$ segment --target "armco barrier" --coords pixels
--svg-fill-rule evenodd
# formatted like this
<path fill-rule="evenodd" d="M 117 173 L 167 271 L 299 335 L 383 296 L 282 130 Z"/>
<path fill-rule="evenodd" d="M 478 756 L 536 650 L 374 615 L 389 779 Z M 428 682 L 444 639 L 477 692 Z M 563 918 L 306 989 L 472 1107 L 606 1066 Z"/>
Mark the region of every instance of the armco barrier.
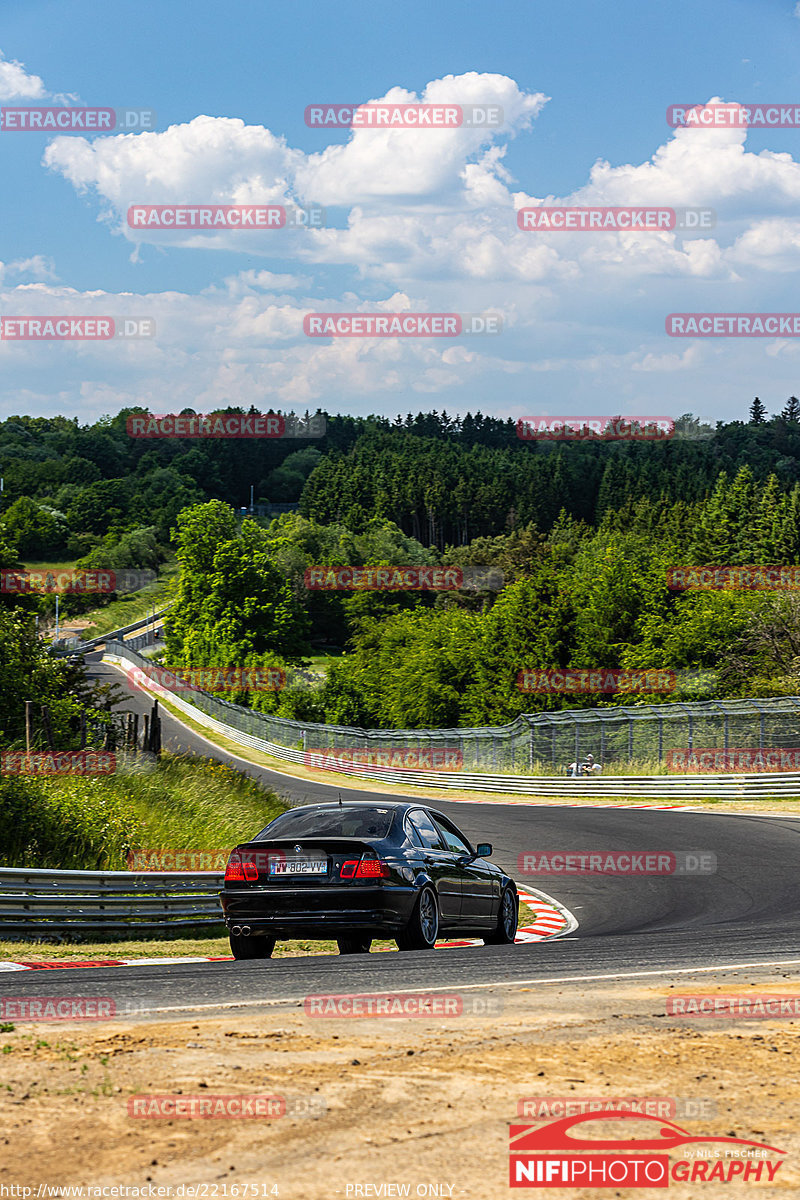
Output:
<path fill-rule="evenodd" d="M 335 773 L 376 781 L 422 788 L 437 788 L 534 796 L 538 798 L 604 800 L 633 799 L 647 802 L 688 803 L 706 800 L 751 800 L 800 797 L 800 773 L 774 774 L 616 776 L 577 778 L 450 771 L 412 771 L 351 764 L 338 766 Z M 221 734 L 231 741 L 292 763 L 307 765 L 308 751 L 283 746 L 244 731 L 207 713 L 152 678 L 146 686 L 149 692 L 164 699 L 199 725 Z M 107 645 L 104 661 L 115 662 L 128 672 L 137 665 L 146 673 L 153 665 L 122 645 Z M 245 712 L 231 704 L 208 697 L 221 712 Z"/>
<path fill-rule="evenodd" d="M 163 634 L 163 626 L 154 625 L 152 629 L 141 635 L 126 640 L 125 645 L 129 648 L 137 652 L 148 646 L 152 646 Z"/>
<path fill-rule="evenodd" d="M 98 637 L 87 641 L 81 641 L 77 638 L 59 639 L 59 643 L 51 645 L 51 652 L 56 655 L 68 655 L 82 654 L 110 641 L 119 641 L 124 639 L 125 635 L 152 624 L 156 624 L 168 610 L 168 605 L 142 619 Z"/>
<path fill-rule="evenodd" d="M 79 871 L 13 868 L 0 868 L 0 935 L 27 934 L 57 937 L 74 933 L 132 933 L 162 930 L 166 922 L 171 928 L 222 925 L 223 919 L 218 893 L 222 886 L 223 875 L 217 872 L 199 872 L 191 874 L 176 872 Z"/>

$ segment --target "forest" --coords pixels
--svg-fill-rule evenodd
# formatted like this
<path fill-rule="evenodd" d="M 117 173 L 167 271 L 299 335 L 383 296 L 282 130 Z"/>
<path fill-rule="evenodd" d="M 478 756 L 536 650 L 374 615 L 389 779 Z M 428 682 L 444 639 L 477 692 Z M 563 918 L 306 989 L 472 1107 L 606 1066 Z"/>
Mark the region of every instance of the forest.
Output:
<path fill-rule="evenodd" d="M 176 668 L 291 667 L 293 683 L 280 693 L 242 694 L 235 699 L 288 717 L 383 728 L 499 724 L 536 709 L 701 697 L 794 695 L 800 690 L 800 608 L 794 590 L 671 591 L 667 572 L 681 565 L 800 563 L 800 401 L 793 397 L 772 417 L 756 399 L 746 418 L 709 428 L 687 413 L 668 442 L 532 442 L 519 439 L 515 421 L 479 415 L 419 414 L 400 419 L 327 415 L 324 436 L 307 440 L 135 439 L 125 429 L 131 409 L 84 427 L 67 418 L 10 418 L 0 425 L 0 474 L 5 478 L 0 527 L 0 567 L 59 557 L 94 566 L 153 566 L 175 554 L 180 568 L 167 632 L 167 665 Z M 480 591 L 308 591 L 304 573 L 317 565 L 493 567 L 505 586 Z M 665 694 L 529 695 L 518 687 L 519 671 L 568 667 L 672 670 L 687 673 Z M 320 681 L 303 677 L 310 656 L 342 653 Z M 293 509 L 274 518 L 247 515 L 251 484 L 256 502 Z M 0 596 L 5 616 L 20 618 L 27 603 Z"/>

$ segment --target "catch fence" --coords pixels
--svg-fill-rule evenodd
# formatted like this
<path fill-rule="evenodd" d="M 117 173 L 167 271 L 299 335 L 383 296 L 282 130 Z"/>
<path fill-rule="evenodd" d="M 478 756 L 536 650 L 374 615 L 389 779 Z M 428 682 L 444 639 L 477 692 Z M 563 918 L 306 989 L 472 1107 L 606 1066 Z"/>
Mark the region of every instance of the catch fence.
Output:
<path fill-rule="evenodd" d="M 603 766 L 624 765 L 636 774 L 636 764 L 645 764 L 651 774 L 655 763 L 665 772 L 669 750 L 797 749 L 800 763 L 800 697 L 736 700 L 713 700 L 545 712 L 523 715 L 504 727 L 406 730 L 373 730 L 296 721 L 238 706 L 193 687 L 158 668 L 157 683 L 170 692 L 173 679 L 177 695 L 217 721 L 240 732 L 245 737 L 297 752 L 329 756 L 332 760 L 358 752 L 390 766 L 406 764 L 458 773 L 563 774 L 569 764 L 591 753 Z M 106 653 L 141 669 L 147 675 L 154 675 L 153 663 L 123 642 L 106 642 Z"/>

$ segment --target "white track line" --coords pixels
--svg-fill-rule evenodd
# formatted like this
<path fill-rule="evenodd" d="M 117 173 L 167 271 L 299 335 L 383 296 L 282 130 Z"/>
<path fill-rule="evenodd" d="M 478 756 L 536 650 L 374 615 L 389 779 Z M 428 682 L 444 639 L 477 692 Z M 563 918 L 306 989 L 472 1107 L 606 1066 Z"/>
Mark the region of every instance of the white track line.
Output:
<path fill-rule="evenodd" d="M 358 996 L 384 995 L 390 990 L 392 995 L 415 995 L 423 992 L 453 992 L 455 986 L 459 991 L 476 990 L 501 987 L 518 988 L 532 984 L 559 984 L 604 981 L 710 973 L 746 969 L 800 965 L 800 959 L 766 962 L 730 963 L 711 967 L 673 968 L 661 970 L 555 977 L 536 977 L 517 980 L 498 980 L 491 983 L 465 984 L 409 989 L 391 988 L 381 992 L 357 992 Z M 303 995 L 264 1000 L 221 1002 L 217 1004 L 170 1006 L 148 1009 L 147 1013 L 192 1012 L 229 1008 L 267 1007 L 287 1004 L 302 1005 L 307 997 Z M 132 1015 L 146 1015 L 140 1012 Z"/>

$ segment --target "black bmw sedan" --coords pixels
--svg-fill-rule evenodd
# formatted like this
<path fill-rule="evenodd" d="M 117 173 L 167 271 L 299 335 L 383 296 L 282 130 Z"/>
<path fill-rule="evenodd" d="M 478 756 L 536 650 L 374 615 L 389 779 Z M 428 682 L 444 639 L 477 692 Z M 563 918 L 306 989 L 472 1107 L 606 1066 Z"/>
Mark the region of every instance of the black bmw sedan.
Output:
<path fill-rule="evenodd" d="M 456 935 L 492 943 L 513 943 L 517 929 L 518 899 L 515 882 L 487 858 L 492 854 L 491 844 L 481 843 L 474 847 L 451 821 L 436 810 L 415 802 L 325 803 L 291 809 L 275 819 L 251 841 L 238 846 L 230 856 L 220 897 L 235 959 L 270 958 L 278 938 L 336 939 L 341 954 L 368 952 L 375 937 L 395 939 L 400 950 L 432 949 L 439 937 Z"/>

